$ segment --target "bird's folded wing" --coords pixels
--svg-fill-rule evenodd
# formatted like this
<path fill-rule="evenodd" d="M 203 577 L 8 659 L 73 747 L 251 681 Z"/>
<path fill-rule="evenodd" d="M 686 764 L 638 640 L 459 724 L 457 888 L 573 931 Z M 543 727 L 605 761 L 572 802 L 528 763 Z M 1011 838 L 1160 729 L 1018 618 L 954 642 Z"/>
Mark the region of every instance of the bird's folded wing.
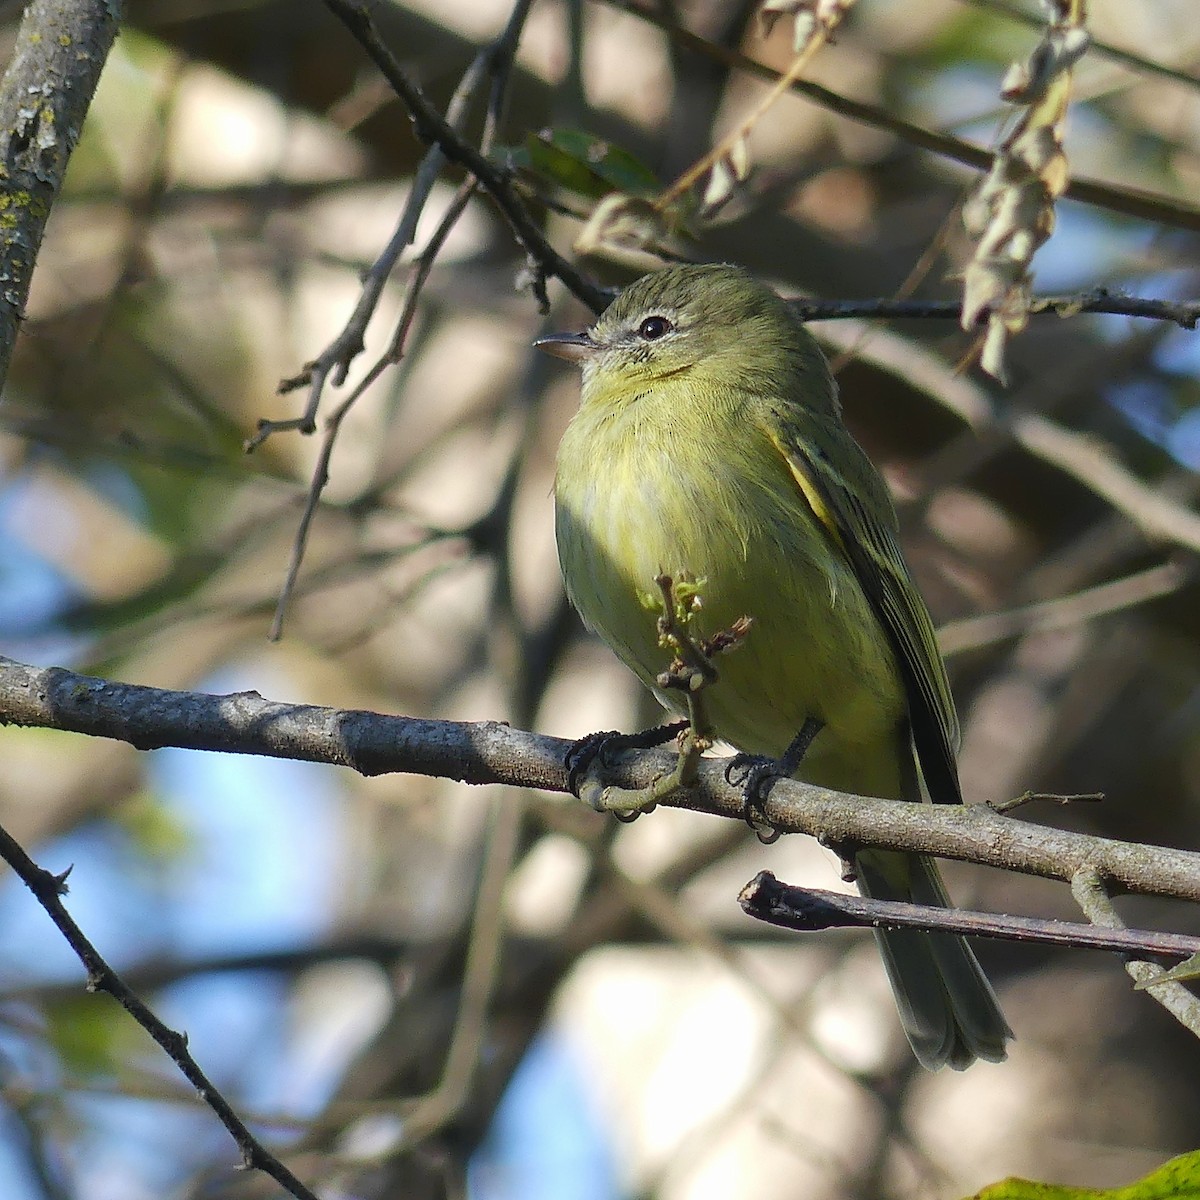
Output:
<path fill-rule="evenodd" d="M 851 566 L 896 655 L 907 694 L 913 743 L 927 790 L 934 802 L 961 803 L 956 757 L 960 733 L 954 703 L 929 612 L 908 571 L 896 537 L 896 517 L 884 485 L 860 448 L 844 430 L 825 429 L 826 422 L 816 417 L 812 430 L 775 432 L 771 435 L 814 513 Z M 841 466 L 835 466 L 823 445 L 835 437 Z"/>

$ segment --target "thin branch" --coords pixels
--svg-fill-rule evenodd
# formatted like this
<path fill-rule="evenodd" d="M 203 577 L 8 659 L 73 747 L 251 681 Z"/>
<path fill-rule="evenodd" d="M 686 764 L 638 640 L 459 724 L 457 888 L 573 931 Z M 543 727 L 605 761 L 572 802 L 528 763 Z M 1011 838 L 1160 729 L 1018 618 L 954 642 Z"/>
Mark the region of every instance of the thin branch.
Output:
<path fill-rule="evenodd" d="M 881 900 L 793 886 L 779 882 L 770 871 L 762 871 L 740 892 L 739 903 L 748 915 L 776 926 L 807 932 L 838 928 L 864 928 L 883 929 L 910 928 L 1029 943 L 1184 959 L 1200 951 L 1200 937 L 1120 928 L 1098 929 L 1095 925 L 928 906 L 908 902 Z"/>
<path fill-rule="evenodd" d="M 352 360 L 364 349 L 365 330 L 377 307 L 383 288 L 404 248 L 411 242 L 435 181 L 449 157 L 441 143 L 434 143 L 422 161 L 397 229 L 365 281 L 360 299 L 347 325 L 330 346 L 294 381 L 285 381 L 280 390 L 309 382 L 309 398 L 303 415 L 290 421 L 260 421 L 257 434 L 245 444 L 249 452 L 274 432 L 295 427 L 306 433 L 314 432 L 316 413 L 331 372 L 335 386 L 344 382 Z M 387 350 L 329 418 L 293 543 L 289 562 L 268 638 L 279 641 L 288 604 L 296 586 L 318 504 L 329 479 L 329 463 L 344 419 L 361 396 L 373 385 L 387 367 L 401 361 L 423 288 L 449 234 L 460 218 L 480 182 L 474 175 L 462 183 L 420 256 L 407 288 L 402 312 Z M 446 127 L 455 138 L 461 134 L 470 100 L 482 80 L 489 74 L 492 80 L 480 150 L 488 155 L 497 135 L 516 49 L 533 0 L 517 0 L 502 34 L 477 56 L 465 73 L 448 107 Z M 535 290 L 544 298 L 543 270 L 539 268 Z"/>
<path fill-rule="evenodd" d="M 1126 972 L 1138 983 L 1154 985 L 1147 989 L 1150 995 L 1192 1033 L 1200 1038 L 1200 999 L 1179 982 L 1169 981 L 1153 984 L 1154 977 L 1162 973 L 1162 968 L 1145 962 L 1135 961 L 1126 963 Z M 1113 906 L 1101 875 L 1093 869 L 1082 868 L 1071 877 L 1072 895 L 1090 921 L 1111 931 L 1122 931 L 1126 928 Z"/>
<path fill-rule="evenodd" d="M 475 189 L 475 181 L 467 180 L 460 186 L 433 235 L 419 257 L 416 270 L 409 282 L 403 310 L 389 348 L 372 366 L 365 376 L 329 416 L 303 510 L 294 539 L 286 576 L 277 602 L 269 636 L 272 641 L 280 640 L 287 607 L 297 583 L 311 528 L 323 491 L 329 480 L 329 465 L 342 422 L 357 401 L 376 381 L 387 367 L 400 361 L 416 314 L 419 298 L 442 246 L 460 217 Z"/>
<path fill-rule="evenodd" d="M 814 25 L 806 41 L 799 50 L 786 72 L 782 73 L 756 106 L 714 146 L 683 172 L 653 203 L 660 212 L 666 209 L 690 189 L 722 160 L 731 157 L 737 146 L 745 140 L 764 115 L 801 75 L 812 59 L 830 39 L 843 14 L 837 6 L 833 6 L 827 19 L 821 21 L 813 16 Z"/>
<path fill-rule="evenodd" d="M 479 784 L 503 783 L 559 793 L 568 791 L 567 741 L 513 729 L 499 722 L 459 723 L 273 702 L 252 691 L 223 696 L 165 690 L 91 678 L 59 668 L 34 668 L 0 657 L 0 722 L 70 731 L 120 740 L 145 750 L 169 746 L 332 763 L 369 775 L 400 771 Z M 834 845 L 878 847 L 936 855 L 1067 882 L 1086 868 L 1122 890 L 1200 902 L 1200 853 L 1124 842 L 1036 825 L 991 811 L 985 806 L 930 806 L 855 796 L 783 779 L 772 788 L 764 816 L 777 830 L 819 837 Z M 664 804 L 742 821 L 743 792 L 724 781 L 724 760 L 704 761 L 695 785 Z M 651 750 L 621 755 L 606 771 L 607 783 L 639 789 L 676 766 L 677 754 Z"/>
<path fill-rule="evenodd" d="M 347 27 L 385 77 L 407 108 L 417 137 L 429 144 L 439 146 L 449 160 L 456 163 L 472 174 L 506 219 L 522 249 L 544 277 L 557 277 L 578 298 L 597 312 L 607 306 L 609 295 L 577 270 L 553 248 L 527 210 L 503 171 L 455 133 L 407 75 L 399 62 L 382 40 L 370 15 L 368 4 L 360 0 L 325 0 L 328 7 Z"/>
<path fill-rule="evenodd" d="M 987 170 L 992 164 L 992 153 L 983 147 L 908 122 L 882 107 L 851 99 L 803 78 L 792 82 L 791 90 L 812 100 L 832 112 L 868 126 L 890 132 L 903 141 L 975 169 Z M 1200 230 L 1200 208 L 1180 200 L 1141 190 L 1074 176 L 1068 183 L 1065 196 L 1130 216 L 1183 229 Z M 780 77 L 780 72 L 737 51 L 709 42 L 677 24 L 667 9 L 662 13 L 639 0 L 603 0 L 607 5 L 632 14 L 664 31 L 674 42 L 725 66 L 738 69 L 773 83 Z"/>
<path fill-rule="evenodd" d="M 1100 313 L 1167 321 L 1193 331 L 1200 322 L 1200 301 L 1179 302 L 1121 295 L 1100 288 L 1073 296 L 1042 296 L 1031 299 L 1028 311 L 1029 316 L 1052 315 L 1063 317 L 1083 313 Z M 957 300 L 936 301 L 893 299 L 847 300 L 825 300 L 813 298 L 793 298 L 788 301 L 790 307 L 805 321 L 855 319 L 960 319 L 962 306 Z"/>
<path fill-rule="evenodd" d="M 257 434 L 246 443 L 247 453 L 255 449 L 273 433 L 292 428 L 308 434 L 315 431 L 315 419 L 326 383 L 332 377 L 332 385 L 341 387 L 355 358 L 364 350 L 366 330 L 377 308 L 385 286 L 405 248 L 413 242 L 419 221 L 447 158 L 441 146 L 434 143 L 421 161 L 395 231 L 382 252 L 363 276 L 360 298 L 344 328 L 327 348 L 296 377 L 282 382 L 278 390 L 283 394 L 309 384 L 309 396 L 304 413 L 300 417 L 283 421 L 259 420 Z M 446 124 L 455 135 L 461 137 L 471 101 L 481 82 L 490 74 L 493 82 L 488 128 L 494 132 L 493 110 L 499 105 L 532 0 L 518 0 L 502 34 L 476 56 L 463 75 L 447 107 Z M 484 153 L 490 148 L 485 134 Z"/>
<path fill-rule="evenodd" d="M 244 1167 L 264 1172 L 298 1200 L 317 1200 L 317 1196 L 255 1138 L 222 1094 L 208 1078 L 187 1049 L 187 1036 L 168 1027 L 129 988 L 98 952 L 69 914 L 61 899 L 67 890 L 65 881 L 70 869 L 57 876 L 38 866 L 4 828 L 0 828 L 0 855 L 19 876 L 51 918 L 86 969 L 88 991 L 106 993 L 118 1002 L 167 1054 L 232 1136 L 240 1149 Z"/>

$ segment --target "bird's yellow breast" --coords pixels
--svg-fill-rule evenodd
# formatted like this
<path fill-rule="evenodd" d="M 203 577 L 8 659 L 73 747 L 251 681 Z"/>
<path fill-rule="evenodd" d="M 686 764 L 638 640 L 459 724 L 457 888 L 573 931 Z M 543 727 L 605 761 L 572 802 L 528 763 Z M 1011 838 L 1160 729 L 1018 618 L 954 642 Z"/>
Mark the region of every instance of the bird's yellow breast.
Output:
<path fill-rule="evenodd" d="M 658 593 L 653 580 L 660 572 L 702 580 L 698 632 L 705 637 L 748 615 L 753 623 L 744 644 L 718 661 L 719 680 L 707 694 L 708 709 L 721 737 L 743 751 L 780 755 L 810 715 L 826 723 L 799 774 L 817 783 L 877 795 L 899 795 L 898 731 L 905 709 L 903 690 L 885 636 L 837 542 L 822 525 L 765 427 L 752 398 L 731 390 L 700 389 L 704 401 L 686 377 L 664 381 L 634 395 L 586 396 L 560 444 L 555 490 L 558 552 L 569 595 L 586 622 L 649 687 L 670 657 L 657 643 L 656 614 L 641 598 Z"/>

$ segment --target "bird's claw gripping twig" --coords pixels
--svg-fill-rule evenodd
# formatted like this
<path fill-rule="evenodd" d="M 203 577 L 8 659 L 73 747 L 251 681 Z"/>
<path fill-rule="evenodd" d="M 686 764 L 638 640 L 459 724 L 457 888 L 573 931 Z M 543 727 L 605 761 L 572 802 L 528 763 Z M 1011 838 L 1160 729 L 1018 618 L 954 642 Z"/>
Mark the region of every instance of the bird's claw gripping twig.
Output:
<path fill-rule="evenodd" d="M 814 717 L 809 717 L 781 757 L 777 759 L 766 756 L 741 753 L 733 757 L 725 769 L 725 780 L 732 785 L 742 789 L 743 799 L 742 816 L 763 844 L 771 844 L 779 839 L 781 832 L 766 817 L 766 807 L 772 786 L 780 779 L 791 777 L 800 765 L 813 741 L 824 726 L 824 722 Z"/>

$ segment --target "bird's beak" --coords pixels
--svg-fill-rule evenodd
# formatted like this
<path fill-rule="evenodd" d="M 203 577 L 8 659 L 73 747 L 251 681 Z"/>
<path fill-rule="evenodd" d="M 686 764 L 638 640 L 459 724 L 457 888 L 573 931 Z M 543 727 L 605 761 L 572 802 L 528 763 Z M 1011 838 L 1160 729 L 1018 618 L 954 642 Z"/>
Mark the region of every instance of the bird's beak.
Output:
<path fill-rule="evenodd" d="M 585 361 L 601 348 L 586 332 L 571 334 L 551 334 L 539 338 L 533 343 L 534 347 L 552 355 L 571 362 L 580 363 Z"/>

